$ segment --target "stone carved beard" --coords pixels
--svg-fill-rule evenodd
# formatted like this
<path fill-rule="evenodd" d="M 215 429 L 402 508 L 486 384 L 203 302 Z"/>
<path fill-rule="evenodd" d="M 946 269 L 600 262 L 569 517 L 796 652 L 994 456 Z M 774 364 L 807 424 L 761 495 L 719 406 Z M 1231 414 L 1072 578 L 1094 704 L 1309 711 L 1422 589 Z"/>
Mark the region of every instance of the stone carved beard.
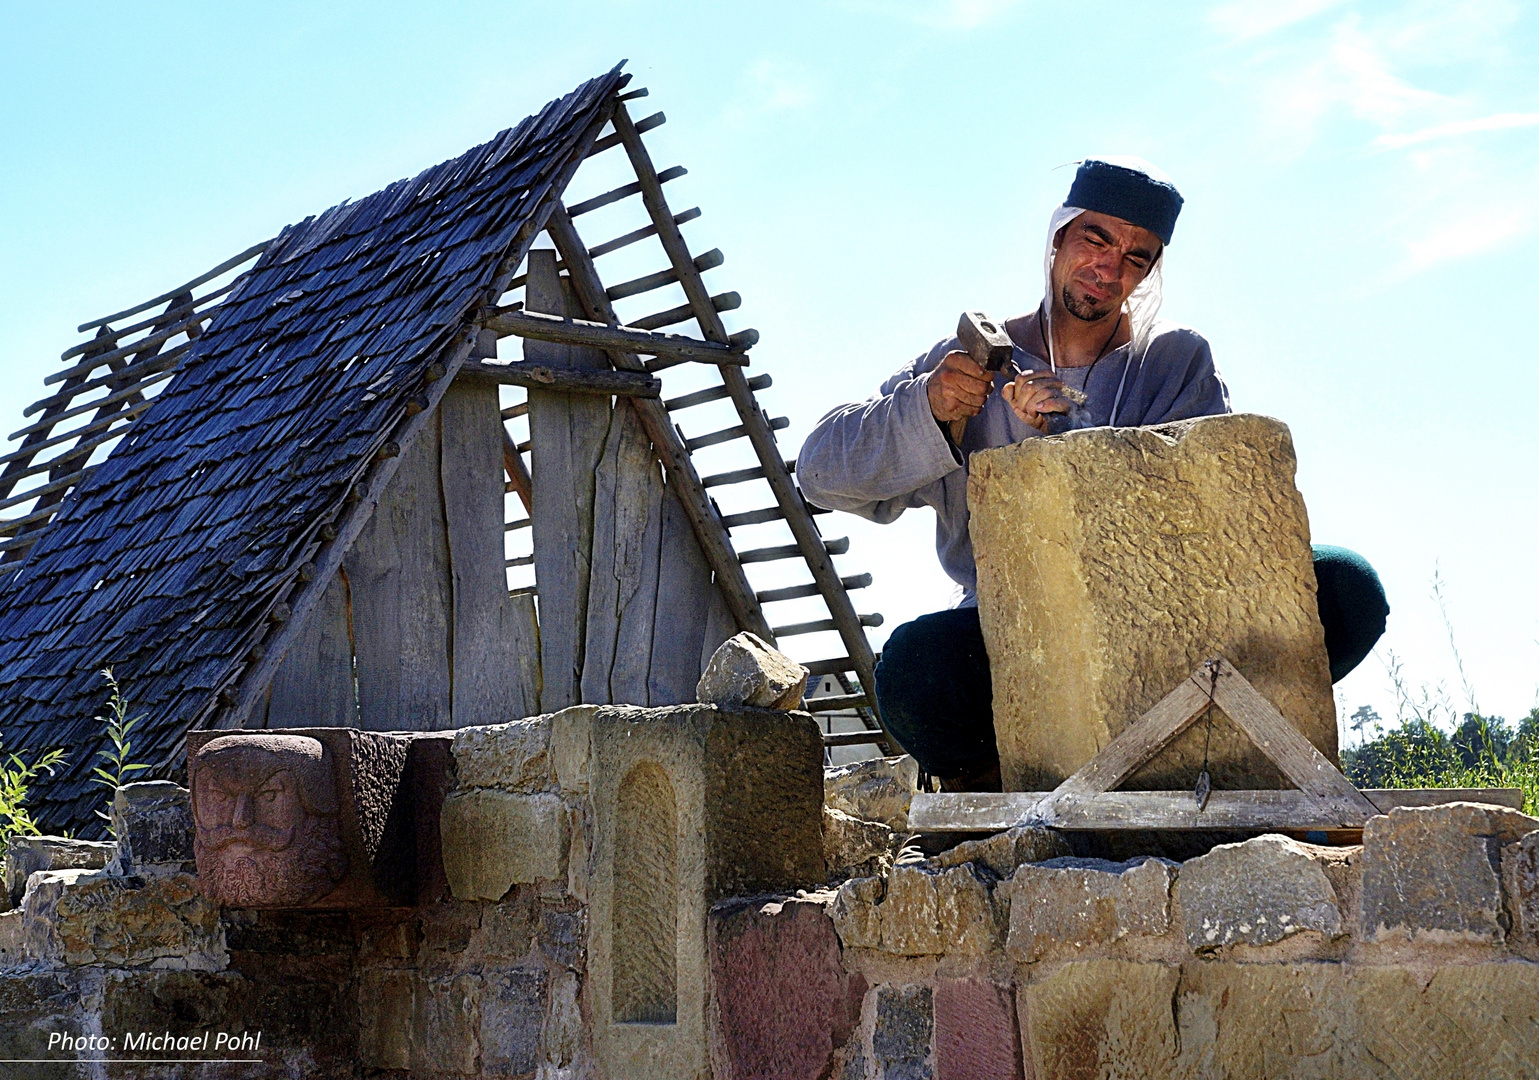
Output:
<path fill-rule="evenodd" d="M 254 843 L 251 837 L 228 837 L 217 843 L 205 843 L 200 835 L 194 842 L 201 888 L 210 899 L 231 907 L 299 907 L 322 900 L 346 874 L 347 858 L 334 817 L 305 816 L 289 844 L 280 848 Z"/>

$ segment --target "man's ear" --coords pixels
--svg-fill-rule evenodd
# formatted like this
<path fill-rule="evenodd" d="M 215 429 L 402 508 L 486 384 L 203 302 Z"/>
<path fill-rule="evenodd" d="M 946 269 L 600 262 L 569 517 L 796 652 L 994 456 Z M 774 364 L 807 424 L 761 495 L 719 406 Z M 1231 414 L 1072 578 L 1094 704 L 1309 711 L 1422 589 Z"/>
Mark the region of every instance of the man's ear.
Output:
<path fill-rule="evenodd" d="M 1064 224 L 1055 234 L 1053 239 L 1052 246 L 1055 251 L 1060 248 L 1069 224 Z"/>

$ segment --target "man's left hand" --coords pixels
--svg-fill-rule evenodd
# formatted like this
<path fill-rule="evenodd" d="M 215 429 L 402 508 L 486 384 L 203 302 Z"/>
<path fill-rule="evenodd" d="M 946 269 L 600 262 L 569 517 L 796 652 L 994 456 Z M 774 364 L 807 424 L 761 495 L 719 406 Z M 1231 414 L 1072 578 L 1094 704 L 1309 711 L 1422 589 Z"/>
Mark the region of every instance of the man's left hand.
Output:
<path fill-rule="evenodd" d="M 1049 369 L 1020 374 L 1000 391 L 1019 419 L 1040 431 L 1046 431 L 1048 413 L 1068 413 L 1073 405 L 1064 394 L 1064 383 Z"/>

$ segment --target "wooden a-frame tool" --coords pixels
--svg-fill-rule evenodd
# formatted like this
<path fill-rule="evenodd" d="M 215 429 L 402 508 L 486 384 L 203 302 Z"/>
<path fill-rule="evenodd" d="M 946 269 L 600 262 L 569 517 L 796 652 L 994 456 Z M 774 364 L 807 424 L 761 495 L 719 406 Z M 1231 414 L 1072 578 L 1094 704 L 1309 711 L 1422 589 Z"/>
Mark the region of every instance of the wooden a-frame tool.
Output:
<path fill-rule="evenodd" d="M 1360 830 L 1368 818 L 1397 806 L 1431 805 L 1452 801 L 1473 801 L 1521 808 L 1522 794 L 1519 789 L 1358 789 L 1223 657 L 1210 659 L 1052 792 L 978 793 L 919 793 L 912 800 L 908 826 L 918 832 L 997 831 L 1024 824 L 1087 831 L 1142 830 Z M 1216 705 L 1296 787 L 1290 790 L 1213 790 L 1201 801 L 1194 791 L 1122 791 L 1114 789 Z"/>

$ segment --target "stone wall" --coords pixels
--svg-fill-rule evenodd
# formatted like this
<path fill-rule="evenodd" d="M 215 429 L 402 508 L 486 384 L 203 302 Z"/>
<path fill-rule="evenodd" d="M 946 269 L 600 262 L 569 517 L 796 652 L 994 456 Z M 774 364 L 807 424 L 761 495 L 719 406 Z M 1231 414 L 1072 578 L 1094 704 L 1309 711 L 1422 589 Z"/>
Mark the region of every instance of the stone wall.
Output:
<path fill-rule="evenodd" d="M 39 869 L 28 877 L 21 907 L 0 916 L 0 1058 L 92 1056 L 47 1049 L 50 1034 L 118 1039 L 129 1033 L 262 1033 L 257 1065 L 136 1066 L 132 1076 L 632 1080 L 653 1076 L 724 1080 L 1013 1080 L 1063 1078 L 1531 1077 L 1539 1033 L 1539 820 L 1472 803 L 1399 810 L 1371 820 L 1358 847 L 1317 847 L 1274 835 L 1219 846 L 1183 863 L 1147 855 L 1116 862 L 1086 857 L 1085 839 L 1023 828 L 930 854 L 898 845 L 912 779 L 909 762 L 874 763 L 828 776 L 829 848 L 808 825 L 800 716 L 752 710 L 584 708 L 455 735 L 455 780 L 441 819 L 448 896 L 411 907 L 257 911 L 218 908 L 204 898 L 177 842 L 175 792 L 119 799 L 134 854 L 91 867 Z M 604 846 L 647 846 L 604 816 L 634 784 L 635 823 L 661 822 L 655 764 L 674 791 L 673 1019 L 657 1004 L 646 965 L 626 973 L 592 943 L 626 924 L 628 870 L 604 864 Z M 122 1066 L 10 1066 L 6 1076 L 126 1076 Z M 758 725 L 762 750 L 757 771 L 777 783 L 745 793 L 743 733 Z M 781 875 L 768 894 L 731 896 L 708 883 Z M 735 821 L 764 818 L 771 845 L 759 851 Z M 641 905 L 635 932 L 648 941 L 662 894 Z M 611 914 L 595 916 L 598 879 L 607 875 Z M 764 851 L 794 850 L 782 871 L 766 870 Z M 694 1025 L 684 1023 L 690 986 L 703 994 Z M 619 998 L 658 1015 L 617 1016 Z M 711 750 L 715 726 L 733 736 Z M 751 815 L 720 812 L 728 798 Z M 161 815 L 151 830 L 134 810 Z"/>

